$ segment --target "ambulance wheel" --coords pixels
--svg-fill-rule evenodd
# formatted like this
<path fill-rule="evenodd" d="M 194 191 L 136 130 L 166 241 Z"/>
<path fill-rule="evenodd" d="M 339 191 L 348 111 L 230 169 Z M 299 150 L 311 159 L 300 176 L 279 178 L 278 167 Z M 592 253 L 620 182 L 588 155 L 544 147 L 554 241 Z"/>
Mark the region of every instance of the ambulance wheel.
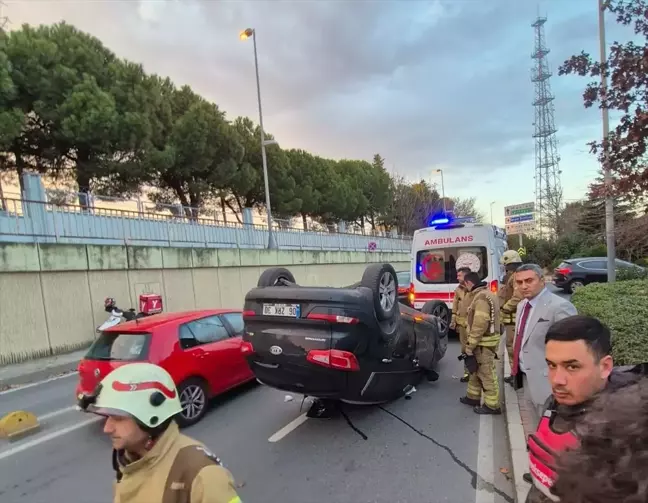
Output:
<path fill-rule="evenodd" d="M 374 308 L 376 316 L 379 322 L 389 320 L 399 315 L 398 296 L 398 282 L 396 273 L 393 266 L 384 262 L 383 264 L 371 264 L 365 270 L 360 283 L 360 286 L 369 288 L 372 293 Z"/>
<path fill-rule="evenodd" d="M 293 274 L 288 269 L 280 267 L 273 267 L 275 268 L 270 268 L 264 271 L 259 278 L 257 285 L 259 287 L 283 286 L 287 283 L 297 284 Z"/>
<path fill-rule="evenodd" d="M 444 337 L 448 335 L 450 319 L 450 311 L 445 303 L 441 301 L 436 300 L 430 301 L 424 304 L 421 310 L 423 313 L 435 316 L 439 320 L 440 336 Z"/>

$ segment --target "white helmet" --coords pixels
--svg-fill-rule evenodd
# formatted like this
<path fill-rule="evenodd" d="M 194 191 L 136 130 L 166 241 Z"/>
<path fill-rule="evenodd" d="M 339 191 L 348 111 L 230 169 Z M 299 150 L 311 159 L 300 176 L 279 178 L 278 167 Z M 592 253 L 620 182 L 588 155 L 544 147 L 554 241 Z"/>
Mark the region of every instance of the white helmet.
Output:
<path fill-rule="evenodd" d="M 114 416 L 133 417 L 144 426 L 150 428 L 155 428 L 182 411 L 181 405 L 176 387 L 171 376 L 161 367 L 148 363 L 132 363 L 118 367 L 105 377 L 92 395 L 78 395 L 79 404 L 82 409 L 102 416 Z"/>
<path fill-rule="evenodd" d="M 501 265 L 506 265 L 516 263 L 522 263 L 522 260 L 518 252 L 514 250 L 506 250 L 500 260 Z"/>

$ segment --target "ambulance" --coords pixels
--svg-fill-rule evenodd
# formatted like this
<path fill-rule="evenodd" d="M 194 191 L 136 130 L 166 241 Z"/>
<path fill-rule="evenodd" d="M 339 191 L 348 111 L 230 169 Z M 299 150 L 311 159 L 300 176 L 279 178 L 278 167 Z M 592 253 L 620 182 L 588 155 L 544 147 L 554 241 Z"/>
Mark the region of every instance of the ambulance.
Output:
<path fill-rule="evenodd" d="M 505 230 L 492 225 L 475 223 L 473 218 L 456 218 L 444 215 L 430 220 L 428 227 L 415 231 L 413 238 L 411 258 L 411 277 L 408 298 L 410 305 L 416 309 L 437 316 L 440 320 L 444 332 L 448 329 L 455 290 L 458 286 L 457 269 L 467 267 L 478 274 L 481 280 L 486 282 L 492 292 L 496 293 L 505 273 L 504 266 L 500 264 L 500 258 L 508 248 Z"/>

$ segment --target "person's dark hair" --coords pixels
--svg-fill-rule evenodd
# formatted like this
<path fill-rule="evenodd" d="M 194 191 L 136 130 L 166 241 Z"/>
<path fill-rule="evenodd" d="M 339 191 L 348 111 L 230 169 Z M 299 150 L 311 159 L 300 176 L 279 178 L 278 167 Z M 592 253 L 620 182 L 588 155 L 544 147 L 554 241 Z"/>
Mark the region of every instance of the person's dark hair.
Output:
<path fill-rule="evenodd" d="M 464 281 L 472 283 L 474 285 L 476 285 L 480 283 L 480 279 L 478 274 L 474 272 L 471 271 L 464 276 Z"/>
<path fill-rule="evenodd" d="M 580 440 L 580 448 L 563 454 L 558 460 L 557 480 L 551 491 L 560 498 L 560 503 L 624 503 L 648 501 L 648 405 L 648 379 L 643 378 L 639 382 L 617 390 L 603 392 L 576 428 L 576 432 Z"/>
<path fill-rule="evenodd" d="M 545 339 L 545 343 L 552 340 L 557 341 L 577 341 L 582 340 L 590 349 L 598 359 L 611 354 L 612 349 L 611 342 L 611 333 L 607 326 L 594 317 L 581 315 L 575 315 L 563 319 L 553 324 L 548 330 Z"/>
<path fill-rule="evenodd" d="M 468 267 L 462 267 L 457 270 L 457 273 L 462 273 L 467 274 L 471 273 L 471 269 Z"/>

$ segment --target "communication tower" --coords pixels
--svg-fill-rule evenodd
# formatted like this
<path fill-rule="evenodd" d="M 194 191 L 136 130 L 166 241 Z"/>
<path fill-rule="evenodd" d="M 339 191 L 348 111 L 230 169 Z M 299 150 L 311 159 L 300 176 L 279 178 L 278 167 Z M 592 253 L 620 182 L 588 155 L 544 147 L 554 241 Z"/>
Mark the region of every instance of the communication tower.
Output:
<path fill-rule="evenodd" d="M 545 43 L 545 32 L 544 28 L 547 18 L 539 16 L 532 25 L 535 33 L 535 45 L 532 57 L 534 63 L 531 73 L 531 78 L 535 88 L 535 97 L 533 103 L 535 110 L 534 132 L 533 137 L 535 141 L 535 210 L 536 232 L 541 236 L 553 237 L 552 229 L 556 228 L 560 214 L 562 203 L 562 193 L 559 164 L 560 160 L 557 150 L 557 144 L 556 129 L 554 117 L 554 97 L 551 91 L 550 80 L 552 74 L 549 68 L 547 56 L 550 52 Z"/>

